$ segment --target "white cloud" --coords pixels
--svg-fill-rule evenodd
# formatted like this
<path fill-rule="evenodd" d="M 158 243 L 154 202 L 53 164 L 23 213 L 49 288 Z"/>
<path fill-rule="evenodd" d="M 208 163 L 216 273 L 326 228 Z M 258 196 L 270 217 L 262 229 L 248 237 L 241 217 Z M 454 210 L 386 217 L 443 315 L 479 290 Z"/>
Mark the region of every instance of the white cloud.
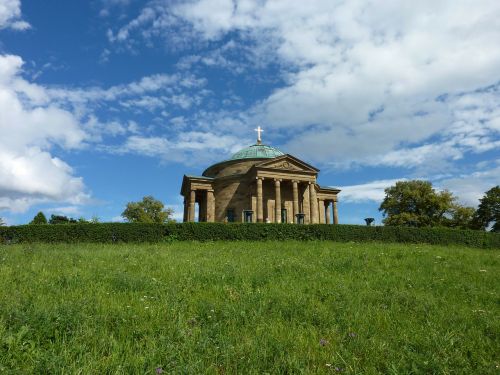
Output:
<path fill-rule="evenodd" d="M 457 198 L 459 203 L 469 206 L 477 207 L 479 203 L 479 199 L 483 197 L 486 191 L 499 184 L 500 168 L 500 159 L 492 162 L 481 163 L 475 167 L 475 171 L 454 176 L 435 176 L 419 177 L 420 180 L 427 180 L 431 182 L 436 190 L 441 190 L 446 189 L 452 192 Z M 371 202 L 381 203 L 385 196 L 385 189 L 396 184 L 399 181 L 408 181 L 407 177 L 398 179 L 376 180 L 361 184 L 338 187 L 342 190 L 339 196 L 342 202 L 355 203 Z"/>
<path fill-rule="evenodd" d="M 219 161 L 240 149 L 246 145 L 240 138 L 229 135 L 218 135 L 213 133 L 203 132 L 182 132 L 169 138 L 155 136 L 147 137 L 139 135 L 130 136 L 123 145 L 109 148 L 109 151 L 117 153 L 130 153 L 143 155 L 153 157 L 159 157 L 162 161 L 169 162 L 181 162 L 188 165 L 199 164 L 201 159 L 205 164 L 212 162 Z"/>
<path fill-rule="evenodd" d="M 450 190 L 456 195 L 461 203 L 469 206 L 476 207 L 479 203 L 479 199 L 483 197 L 485 192 L 495 186 L 500 184 L 500 159 L 496 161 L 496 166 L 492 166 L 485 168 L 481 168 L 472 173 L 461 175 L 455 177 L 442 179 L 436 182 L 437 186 Z"/>
<path fill-rule="evenodd" d="M 108 88 L 94 87 L 81 88 L 51 87 L 44 90 L 45 98 L 38 98 L 42 100 L 51 100 L 62 106 L 69 106 L 82 113 L 91 112 L 99 105 L 106 102 L 118 102 L 123 107 L 140 111 L 145 110 L 152 112 L 163 109 L 168 104 L 177 108 L 187 109 L 194 104 L 199 104 L 210 91 L 202 89 L 206 84 L 206 80 L 198 78 L 188 73 L 183 74 L 154 74 L 126 84 L 112 86 Z"/>
<path fill-rule="evenodd" d="M 378 180 L 362 184 L 338 187 L 341 189 L 340 198 L 343 202 L 368 202 L 366 201 L 382 202 L 385 196 L 384 190 L 389 187 L 395 184 L 399 181 L 404 181 L 407 179 L 398 179 Z"/>
<path fill-rule="evenodd" d="M 21 19 L 21 0 L 0 0 L 0 29 L 7 28 L 11 28 L 15 30 L 25 30 L 31 28 L 29 23 Z"/>
<path fill-rule="evenodd" d="M 10 55 L 0 55 L 0 210 L 9 210 L 15 212 L 23 212 L 33 204 L 50 201 L 78 204 L 85 202 L 89 197 L 82 179 L 75 176 L 72 168 L 61 159 L 51 155 L 51 148 L 56 145 L 65 149 L 81 148 L 87 136 L 80 126 L 78 119 L 71 113 L 59 108 L 49 101 L 44 87 L 32 84 L 23 79 L 20 75 L 23 62 L 19 57 Z"/>

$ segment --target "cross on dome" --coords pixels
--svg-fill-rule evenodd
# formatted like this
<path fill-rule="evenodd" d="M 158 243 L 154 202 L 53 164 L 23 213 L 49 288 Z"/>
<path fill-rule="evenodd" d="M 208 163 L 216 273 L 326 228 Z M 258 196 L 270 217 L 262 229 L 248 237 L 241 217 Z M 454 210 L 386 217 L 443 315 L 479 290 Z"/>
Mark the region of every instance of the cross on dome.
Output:
<path fill-rule="evenodd" d="M 263 129 L 259 126 L 255 129 L 254 130 L 258 133 L 257 144 L 261 144 L 262 142 L 261 138 L 261 134 L 263 131 Z"/>

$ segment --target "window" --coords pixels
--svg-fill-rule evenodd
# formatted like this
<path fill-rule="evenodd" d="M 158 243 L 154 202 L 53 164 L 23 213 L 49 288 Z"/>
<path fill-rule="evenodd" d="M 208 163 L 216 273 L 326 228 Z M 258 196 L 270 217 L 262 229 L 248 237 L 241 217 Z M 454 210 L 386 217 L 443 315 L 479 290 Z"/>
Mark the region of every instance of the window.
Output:
<path fill-rule="evenodd" d="M 235 214 L 234 209 L 227 209 L 226 218 L 227 216 L 227 221 L 230 222 L 234 222 L 235 220 Z"/>
<path fill-rule="evenodd" d="M 252 223 L 253 221 L 253 211 L 251 210 L 244 210 L 243 213 L 243 218 L 245 223 Z"/>
<path fill-rule="evenodd" d="M 281 223 L 287 223 L 287 209 L 282 209 L 281 212 Z"/>

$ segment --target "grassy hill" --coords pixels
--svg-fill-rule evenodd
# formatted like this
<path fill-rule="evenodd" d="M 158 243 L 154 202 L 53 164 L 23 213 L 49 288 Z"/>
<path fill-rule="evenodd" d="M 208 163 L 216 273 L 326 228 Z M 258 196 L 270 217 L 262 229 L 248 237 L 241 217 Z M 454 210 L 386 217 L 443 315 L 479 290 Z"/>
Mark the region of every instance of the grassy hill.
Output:
<path fill-rule="evenodd" d="M 101 245 L 97 244 L 59 245 L 35 244 L 0 246 L 0 372 L 31 373 L 135 373 L 139 374 L 172 373 L 364 373 L 464 373 L 491 374 L 500 372 L 500 252 L 462 247 L 366 243 L 291 242 L 237 242 Z"/>

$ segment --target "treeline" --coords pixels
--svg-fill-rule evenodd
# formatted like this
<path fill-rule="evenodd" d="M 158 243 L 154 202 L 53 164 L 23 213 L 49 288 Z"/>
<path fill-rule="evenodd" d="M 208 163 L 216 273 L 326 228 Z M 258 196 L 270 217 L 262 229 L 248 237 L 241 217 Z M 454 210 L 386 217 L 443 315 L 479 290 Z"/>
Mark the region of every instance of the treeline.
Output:
<path fill-rule="evenodd" d="M 63 224 L 92 223 L 94 224 L 99 223 L 99 218 L 96 216 L 89 220 L 87 220 L 83 217 L 76 219 L 62 215 L 58 215 L 52 214 L 49 220 L 48 220 L 43 212 L 38 212 L 33 219 L 29 224 Z"/>
<path fill-rule="evenodd" d="M 163 224 L 173 222 L 172 216 L 174 212 L 172 208 L 165 208 L 163 203 L 151 196 L 146 196 L 140 201 L 127 203 L 126 207 L 121 216 L 128 222 L 133 223 L 152 223 Z M 52 214 L 49 220 L 40 210 L 29 224 L 31 225 L 56 224 L 95 224 L 100 223 L 100 218 L 94 215 L 89 221 L 83 217 L 75 218 L 59 215 Z"/>

